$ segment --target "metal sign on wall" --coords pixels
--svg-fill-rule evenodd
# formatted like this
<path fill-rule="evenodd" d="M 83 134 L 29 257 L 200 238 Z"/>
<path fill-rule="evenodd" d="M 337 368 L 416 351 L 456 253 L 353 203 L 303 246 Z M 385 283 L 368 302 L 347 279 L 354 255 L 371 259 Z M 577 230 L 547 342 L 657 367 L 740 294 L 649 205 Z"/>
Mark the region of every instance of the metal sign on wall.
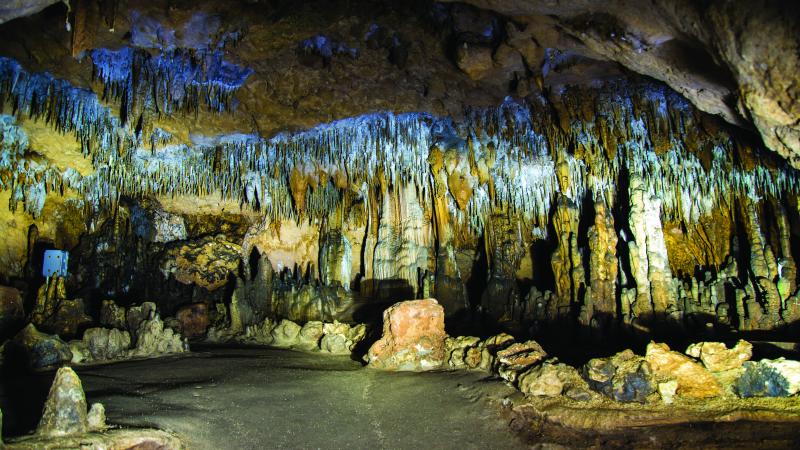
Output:
<path fill-rule="evenodd" d="M 57 276 L 66 277 L 68 273 L 68 252 L 61 250 L 46 250 L 44 256 L 42 275 L 46 277 Z"/>

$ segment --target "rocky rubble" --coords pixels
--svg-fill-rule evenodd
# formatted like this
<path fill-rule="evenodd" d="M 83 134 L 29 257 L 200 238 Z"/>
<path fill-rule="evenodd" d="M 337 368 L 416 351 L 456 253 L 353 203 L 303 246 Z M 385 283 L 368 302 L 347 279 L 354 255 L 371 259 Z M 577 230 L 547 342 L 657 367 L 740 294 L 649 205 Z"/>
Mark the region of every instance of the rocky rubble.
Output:
<path fill-rule="evenodd" d="M 101 403 L 93 403 L 87 414 L 87 403 L 80 379 L 70 367 L 63 367 L 58 370 L 46 400 L 40 421 L 33 435 L 15 439 L 4 444 L 0 439 L 0 444 L 3 448 L 24 450 L 31 449 L 80 448 L 145 448 L 182 449 L 182 444 L 176 436 L 162 431 L 149 429 L 126 430 L 122 429 L 110 429 L 105 423 L 105 409 Z"/>
<path fill-rule="evenodd" d="M 366 328 L 364 324 L 351 325 L 335 321 L 331 323 L 324 323 L 320 321 L 309 321 L 302 326 L 288 319 L 282 319 L 280 323 L 268 318 L 260 323 L 248 326 L 243 334 L 236 334 L 224 329 L 210 328 L 207 340 L 211 342 L 233 341 L 248 344 L 268 345 L 274 347 L 332 354 L 337 355 L 351 355 L 357 344 L 366 337 Z"/>

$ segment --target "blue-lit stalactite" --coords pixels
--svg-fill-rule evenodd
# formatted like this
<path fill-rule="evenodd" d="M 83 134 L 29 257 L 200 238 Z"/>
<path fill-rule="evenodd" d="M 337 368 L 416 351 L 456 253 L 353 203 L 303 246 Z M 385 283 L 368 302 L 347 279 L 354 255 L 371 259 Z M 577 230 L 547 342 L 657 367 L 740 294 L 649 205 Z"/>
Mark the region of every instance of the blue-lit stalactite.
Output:
<path fill-rule="evenodd" d="M 553 202 L 561 190 L 556 167 L 566 167 L 570 195 L 579 205 L 586 194 L 613 202 L 621 175 L 640 175 L 646 188 L 662 201 L 665 218 L 693 222 L 722 204 L 731 205 L 735 196 L 777 197 L 798 192 L 798 173 L 783 162 L 777 169 L 758 164 L 748 170 L 735 160 L 740 147 L 725 130 L 703 128 L 700 114 L 676 93 L 654 84 L 612 84 L 589 93 L 579 91 L 562 93 L 562 109 L 555 115 L 546 100 L 523 102 L 508 99 L 496 108 L 471 109 L 459 120 L 418 113 L 398 114 L 383 112 L 344 119 L 293 134 L 281 134 L 268 139 L 252 135 L 194 136 L 192 145 L 171 143 L 172 136 L 156 128 L 146 143 L 99 103 L 96 95 L 45 74 L 26 74 L 15 61 L 0 58 L 0 97 L 8 102 L 16 114 L 46 120 L 60 131 L 75 133 L 97 171 L 83 178 L 71 173 L 68 186 L 78 190 L 93 206 L 102 207 L 124 195 L 136 197 L 218 194 L 256 208 L 272 219 L 323 219 L 356 198 L 368 209 L 375 195 L 388 195 L 383 187 L 412 183 L 422 206 L 432 207 L 435 182 L 429 159 L 433 148 L 441 149 L 451 161 L 460 160 L 473 180 L 472 194 L 462 210 L 450 194 L 446 200 L 453 222 L 479 232 L 488 216 L 496 210 L 512 213 L 533 227 L 545 225 Z M 306 180 L 299 184 L 306 194 L 302 206 L 293 197 L 292 179 Z M 480 166 L 488 170 L 488 179 L 479 178 Z M 122 72 L 108 79 L 122 81 Z"/>
<path fill-rule="evenodd" d="M 150 110 L 156 114 L 167 114 L 179 111 L 189 112 L 197 111 L 202 105 L 215 112 L 229 111 L 234 107 L 233 96 L 252 73 L 251 69 L 227 62 L 223 57 L 223 51 L 171 50 L 153 56 L 144 49 L 125 47 L 119 50 L 97 49 L 90 52 L 95 76 L 104 86 L 104 97 L 120 101 L 122 118 L 136 119 L 143 111 Z"/>

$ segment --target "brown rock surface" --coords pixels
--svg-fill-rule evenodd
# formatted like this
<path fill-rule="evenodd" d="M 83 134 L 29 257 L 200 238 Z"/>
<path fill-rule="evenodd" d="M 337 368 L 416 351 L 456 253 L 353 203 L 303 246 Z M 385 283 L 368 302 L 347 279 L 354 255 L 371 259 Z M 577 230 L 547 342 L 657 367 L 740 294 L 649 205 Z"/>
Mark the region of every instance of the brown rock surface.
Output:
<path fill-rule="evenodd" d="M 387 370 L 428 370 L 440 367 L 445 361 L 445 351 L 444 310 L 435 299 L 423 299 L 397 303 L 383 312 L 383 336 L 369 349 L 367 357 L 369 367 Z"/>
<path fill-rule="evenodd" d="M 671 351 L 667 345 L 652 342 L 648 345 L 645 358 L 651 369 L 657 381 L 662 382 L 676 380 L 678 384 L 676 392 L 678 396 L 693 398 L 705 398 L 718 396 L 722 394 L 722 388 L 719 383 L 708 370 L 681 353 Z"/>
<path fill-rule="evenodd" d="M 752 357 L 752 353 L 753 345 L 746 341 L 740 340 L 733 348 L 729 349 L 722 342 L 704 342 L 693 344 L 687 349 L 686 354 L 695 358 L 700 359 L 705 367 L 712 372 L 720 372 L 739 368 Z"/>
<path fill-rule="evenodd" d="M 180 324 L 180 329 L 183 336 L 187 338 L 193 338 L 203 336 L 206 332 L 210 324 L 208 305 L 204 303 L 193 303 L 195 304 L 186 305 L 180 308 L 176 313 L 176 317 Z"/>
<path fill-rule="evenodd" d="M 186 284 L 194 284 L 212 291 L 225 285 L 228 281 L 228 276 L 238 268 L 241 254 L 241 246 L 227 240 L 224 235 L 204 237 L 198 240 L 185 243 L 169 249 L 162 260 L 161 270 L 165 277 L 171 274 L 180 282 Z"/>

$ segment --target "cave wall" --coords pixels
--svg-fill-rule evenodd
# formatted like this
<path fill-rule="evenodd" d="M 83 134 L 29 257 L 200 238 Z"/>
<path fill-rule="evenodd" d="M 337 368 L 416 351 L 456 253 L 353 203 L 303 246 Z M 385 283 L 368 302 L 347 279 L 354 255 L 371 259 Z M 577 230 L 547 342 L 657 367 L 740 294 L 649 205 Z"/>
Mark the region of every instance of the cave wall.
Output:
<path fill-rule="evenodd" d="M 407 298 L 437 297 L 453 323 L 533 333 L 566 323 L 594 330 L 636 329 L 647 333 L 662 325 L 691 329 L 786 330 L 800 315 L 796 268 L 798 174 L 791 162 L 769 150 L 756 135 L 699 110 L 692 95 L 571 50 L 541 47 L 535 35 L 519 34 L 519 22 L 468 6 L 419 3 L 398 7 L 367 1 L 368 8 L 340 1 L 327 12 L 282 3 L 235 4 L 226 12 L 213 2 L 199 2 L 194 12 L 154 0 L 136 6 L 122 2 L 111 29 L 103 17 L 70 33 L 52 25 L 64 17 L 58 7 L 0 27 L 7 39 L 0 57 L 0 100 L 2 107 L 0 186 L 10 209 L 0 214 L 8 235 L 0 259 L 3 282 L 31 292 L 43 281 L 35 276 L 36 258 L 46 246 L 71 250 L 69 295 L 86 299 L 90 313 L 109 297 L 126 304 L 153 300 L 169 315 L 188 303 L 224 304 L 235 329 L 271 316 L 299 320 L 371 320 L 388 303 Z M 43 36 L 26 36 L 18 30 L 32 24 L 51 26 Z"/>

